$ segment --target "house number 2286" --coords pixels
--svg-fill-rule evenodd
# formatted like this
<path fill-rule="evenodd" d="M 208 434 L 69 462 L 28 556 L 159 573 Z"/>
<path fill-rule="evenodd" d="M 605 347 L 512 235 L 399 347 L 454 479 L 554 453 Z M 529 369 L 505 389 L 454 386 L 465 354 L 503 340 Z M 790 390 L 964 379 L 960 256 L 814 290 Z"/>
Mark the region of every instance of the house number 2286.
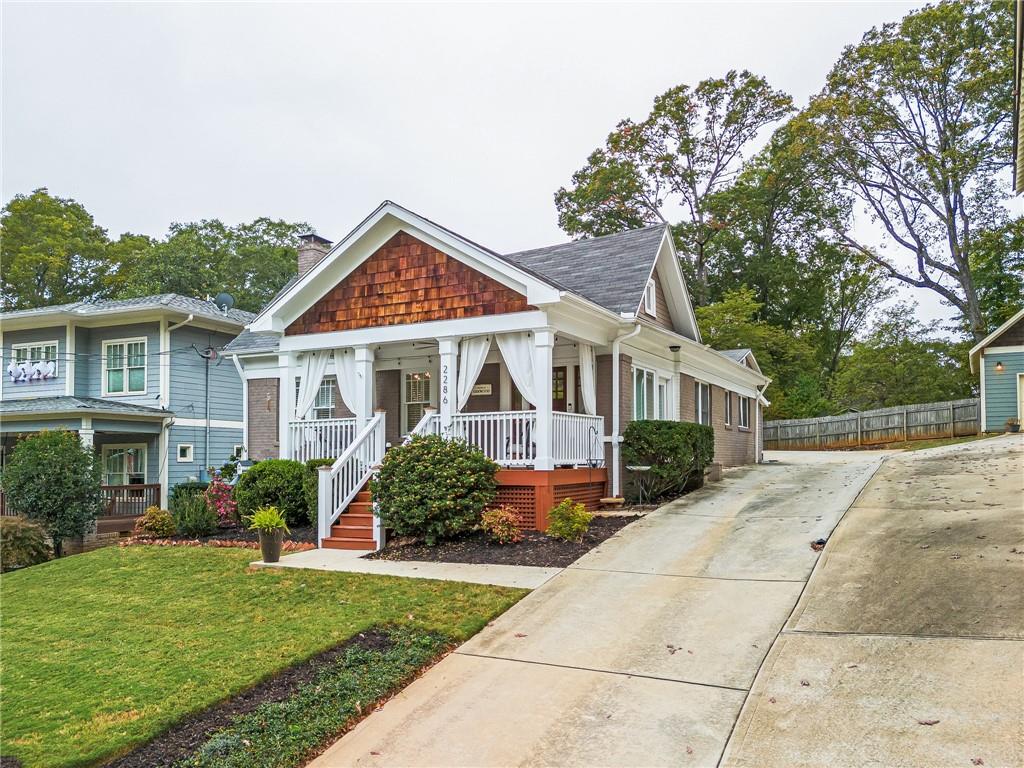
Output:
<path fill-rule="evenodd" d="M 441 400 L 442 404 L 447 405 L 448 403 L 448 391 L 449 369 L 447 364 L 442 365 L 441 378 Z"/>

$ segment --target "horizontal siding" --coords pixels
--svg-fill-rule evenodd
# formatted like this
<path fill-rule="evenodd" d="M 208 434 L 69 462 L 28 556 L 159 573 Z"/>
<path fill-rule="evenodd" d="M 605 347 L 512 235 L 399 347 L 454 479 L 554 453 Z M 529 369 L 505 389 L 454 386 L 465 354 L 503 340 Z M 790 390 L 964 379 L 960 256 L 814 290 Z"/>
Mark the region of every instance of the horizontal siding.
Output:
<path fill-rule="evenodd" d="M 0 432 L 12 434 L 35 432 L 46 429 L 66 429 L 76 431 L 81 427 L 81 420 L 77 418 L 41 418 L 20 420 L 8 418 L 0 419 Z"/>
<path fill-rule="evenodd" d="M 146 392 L 108 396 L 112 400 L 154 407 L 159 407 L 160 346 L 159 323 L 154 322 L 85 329 L 80 329 L 76 336 L 76 359 L 88 363 L 76 372 L 75 389 L 79 396 L 102 398 L 102 378 L 104 374 L 103 342 L 124 339 L 144 337 L 147 341 L 147 351 Z"/>
<path fill-rule="evenodd" d="M 206 478 L 204 460 L 206 456 L 205 447 L 206 427 L 173 425 L 170 430 L 168 444 L 168 484 L 170 489 L 179 483 L 195 478 Z M 230 457 L 233 446 L 243 444 L 242 429 L 210 428 L 210 439 L 209 463 L 216 468 L 222 466 Z M 193 462 L 177 462 L 178 444 L 187 443 L 193 445 Z"/>
<path fill-rule="evenodd" d="M 1023 416 L 1018 411 L 1018 373 L 1024 373 L 1024 352 L 990 352 L 986 351 L 982 357 L 985 373 L 985 392 L 981 394 L 985 397 L 986 413 L 986 431 L 1003 431 L 1007 418 Z M 997 362 L 1002 362 L 1005 369 L 998 373 L 994 368 Z"/>
<path fill-rule="evenodd" d="M 169 407 L 177 417 L 203 419 L 206 415 L 206 363 L 192 347 L 202 350 L 209 346 L 221 350 L 234 336 L 185 326 L 170 333 L 170 396 Z M 232 361 L 224 356 L 209 363 L 210 380 L 209 385 L 210 419 L 241 421 L 243 412 L 243 393 L 241 380 Z"/>
<path fill-rule="evenodd" d="M 3 358 L 2 385 L 0 389 L 0 397 L 6 400 L 65 395 L 67 368 L 66 330 L 63 325 L 58 327 L 36 328 L 4 332 L 2 354 Z M 12 347 L 18 343 L 57 341 L 57 355 L 58 368 L 56 378 L 43 381 L 33 381 L 18 383 L 13 383 L 7 373 L 7 366 L 14 358 Z"/>

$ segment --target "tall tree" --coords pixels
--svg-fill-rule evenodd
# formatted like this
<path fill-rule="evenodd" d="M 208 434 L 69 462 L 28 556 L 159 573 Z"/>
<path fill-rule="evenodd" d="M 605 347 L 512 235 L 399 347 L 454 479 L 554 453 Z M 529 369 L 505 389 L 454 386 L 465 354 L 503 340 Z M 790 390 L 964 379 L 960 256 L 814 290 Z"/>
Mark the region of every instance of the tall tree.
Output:
<path fill-rule="evenodd" d="M 901 21 L 870 30 L 859 44 L 846 49 L 828 77 L 826 87 L 795 124 L 819 148 L 822 161 L 885 231 L 881 249 L 844 227 L 837 233 L 848 245 L 879 265 L 889 276 L 908 285 L 934 291 L 960 313 L 975 340 L 984 337 L 986 324 L 971 263 L 978 230 L 998 228 L 1003 222 L 1006 191 L 997 174 L 1011 162 L 1010 137 L 1013 19 L 1007 4 L 978 0 L 951 0 L 911 13 Z M 912 266 L 905 267 L 896 253 L 910 254 Z"/>
<path fill-rule="evenodd" d="M 561 227 L 572 236 L 598 236 L 648 224 L 669 222 L 669 211 L 681 207 L 686 215 L 672 227 L 696 301 L 704 304 L 709 294 L 707 248 L 724 224 L 708 209 L 709 198 L 732 182 L 742 164 L 745 151 L 763 128 L 779 120 L 794 110 L 791 98 L 752 73 L 731 71 L 723 77 L 704 80 L 694 88 L 681 84 L 658 96 L 648 117 L 639 123 L 624 119 L 607 138 L 605 147 L 592 152 L 585 167 L 573 174 L 571 188 L 560 188 L 554 197 Z"/>
<path fill-rule="evenodd" d="M 97 225 L 84 206 L 74 200 L 51 196 L 46 188 L 40 188 L 27 195 L 17 195 L 8 202 L 0 216 L 0 299 L 5 310 L 22 309 L 76 301 L 103 293 L 102 278 L 107 238 L 106 231 Z"/>
<path fill-rule="evenodd" d="M 971 268 L 974 281 L 978 291 L 980 307 L 986 322 L 986 331 L 991 332 L 1004 323 L 1024 305 L 1024 217 L 1017 217 L 994 229 L 986 229 L 977 233 L 971 255 Z"/>

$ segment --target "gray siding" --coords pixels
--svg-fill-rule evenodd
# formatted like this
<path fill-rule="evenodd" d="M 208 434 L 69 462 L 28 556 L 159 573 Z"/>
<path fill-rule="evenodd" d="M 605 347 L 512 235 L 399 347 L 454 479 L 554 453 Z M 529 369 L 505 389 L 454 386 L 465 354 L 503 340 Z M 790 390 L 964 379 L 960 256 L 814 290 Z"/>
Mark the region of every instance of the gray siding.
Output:
<path fill-rule="evenodd" d="M 204 419 L 206 415 L 206 364 L 193 349 L 192 345 L 201 350 L 211 345 L 218 349 L 223 348 L 234 336 L 185 326 L 170 333 L 170 397 L 169 408 L 177 417 Z M 230 359 L 222 357 L 209 364 L 210 377 L 209 390 L 211 419 L 241 421 L 243 413 L 243 395 L 242 384 L 236 368 Z"/>
<path fill-rule="evenodd" d="M 987 350 L 983 353 L 982 362 L 985 374 L 985 390 L 981 396 L 985 398 L 986 414 L 985 431 L 1003 431 L 1007 418 L 1024 416 L 1018 413 L 1018 401 L 1017 382 L 1019 373 L 1024 373 L 1024 352 L 1004 352 Z M 997 362 L 1002 362 L 1005 369 L 998 373 L 994 368 Z"/>
<path fill-rule="evenodd" d="M 2 384 L 0 395 L 3 399 L 15 399 L 61 395 L 65 394 L 67 367 L 66 330 L 64 326 L 27 329 L 4 333 L 2 355 L 3 359 Z M 14 384 L 7 374 L 7 367 L 13 357 L 12 345 L 30 342 L 56 341 L 58 346 L 57 353 L 58 370 L 56 378 L 43 381 L 32 381 Z"/>
<path fill-rule="evenodd" d="M 76 350 L 78 360 L 89 359 L 88 369 L 86 375 L 80 375 L 76 371 L 76 395 L 93 397 L 104 397 L 102 390 L 102 378 L 104 374 L 104 362 L 102 358 L 103 341 L 145 337 L 147 341 L 147 352 L 146 391 L 142 393 L 133 393 L 129 395 L 111 395 L 107 398 L 154 407 L 159 407 L 160 346 L 159 331 L 159 323 L 153 322 L 87 329 L 78 329 L 80 335 L 76 335 L 76 345 L 85 340 L 85 347 L 79 346 Z"/>
<path fill-rule="evenodd" d="M 170 490 L 178 483 L 194 478 L 207 479 L 204 465 L 205 451 L 205 427 L 173 425 L 170 430 L 168 445 L 168 485 Z M 243 444 L 242 429 L 210 428 L 210 439 L 209 463 L 216 468 L 222 466 L 228 459 L 234 446 Z M 187 443 L 193 445 L 193 462 L 177 462 L 178 444 Z"/>

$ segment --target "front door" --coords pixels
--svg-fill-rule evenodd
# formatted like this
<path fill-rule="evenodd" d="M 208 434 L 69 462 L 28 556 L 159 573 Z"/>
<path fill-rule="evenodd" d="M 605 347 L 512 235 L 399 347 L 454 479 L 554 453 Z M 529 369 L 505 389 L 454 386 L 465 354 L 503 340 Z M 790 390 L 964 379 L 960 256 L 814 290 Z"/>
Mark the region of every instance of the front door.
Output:
<path fill-rule="evenodd" d="M 552 410 L 558 412 L 566 412 L 567 408 L 567 370 L 566 365 L 552 368 Z"/>

